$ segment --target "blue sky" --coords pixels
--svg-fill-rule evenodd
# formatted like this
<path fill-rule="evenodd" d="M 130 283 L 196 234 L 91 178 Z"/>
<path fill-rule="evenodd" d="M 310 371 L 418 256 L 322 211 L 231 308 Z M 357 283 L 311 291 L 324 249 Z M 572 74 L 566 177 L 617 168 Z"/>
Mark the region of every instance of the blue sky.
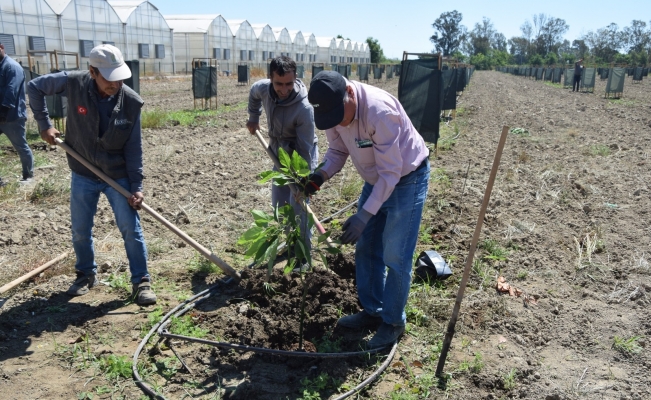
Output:
<path fill-rule="evenodd" d="M 418 52 L 432 51 L 433 47 L 428 38 L 434 33 L 431 25 L 441 13 L 455 9 L 463 14 L 462 23 L 470 29 L 484 17 L 490 18 L 498 32 L 504 33 L 507 39 L 521 34 L 519 28 L 526 19 L 532 20 L 533 14 L 544 13 L 564 20 L 571 26 L 565 37 L 571 41 L 591 30 L 596 30 L 613 22 L 622 28 L 629 25 L 632 19 L 643 19 L 648 25 L 651 19 L 651 0 L 622 3 L 602 0 L 583 1 L 563 0 L 548 0 L 538 3 L 520 0 L 493 1 L 485 0 L 476 0 L 452 2 L 415 0 L 409 1 L 387 0 L 357 1 L 300 1 L 280 2 L 276 0 L 235 0 L 224 2 L 197 0 L 149 0 L 164 14 L 201 14 L 218 13 L 229 19 L 246 19 L 253 23 L 266 23 L 274 27 L 279 26 L 313 33 L 317 36 L 334 36 L 339 34 L 356 41 L 364 41 L 368 36 L 377 37 L 387 57 L 401 57 L 403 51 Z"/>

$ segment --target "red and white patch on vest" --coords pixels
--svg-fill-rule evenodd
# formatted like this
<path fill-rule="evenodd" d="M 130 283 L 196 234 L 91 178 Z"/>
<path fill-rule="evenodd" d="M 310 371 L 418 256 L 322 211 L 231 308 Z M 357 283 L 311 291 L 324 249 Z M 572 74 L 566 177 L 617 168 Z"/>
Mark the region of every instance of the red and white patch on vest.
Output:
<path fill-rule="evenodd" d="M 78 106 L 77 108 L 78 114 L 86 115 L 87 114 L 87 110 L 86 108 L 82 106 Z"/>

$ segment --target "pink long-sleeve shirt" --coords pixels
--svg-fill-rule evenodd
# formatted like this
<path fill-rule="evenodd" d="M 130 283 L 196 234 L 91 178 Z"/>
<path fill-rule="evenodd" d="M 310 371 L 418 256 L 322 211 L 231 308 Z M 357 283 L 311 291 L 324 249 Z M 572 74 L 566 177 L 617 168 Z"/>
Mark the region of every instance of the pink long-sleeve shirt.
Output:
<path fill-rule="evenodd" d="M 324 158 L 325 165 L 322 169 L 330 178 L 342 169 L 349 155 L 362 179 L 373 186 L 372 193 L 362 208 L 375 215 L 385 201 L 389 198 L 400 178 L 415 170 L 428 156 L 429 152 L 423 139 L 414 127 L 398 99 L 381 89 L 354 81 L 349 81 L 352 85 L 357 101 L 357 110 L 353 122 L 346 127 L 338 126 L 325 131 L 329 146 Z M 359 148 L 357 142 L 371 139 L 373 146 Z"/>

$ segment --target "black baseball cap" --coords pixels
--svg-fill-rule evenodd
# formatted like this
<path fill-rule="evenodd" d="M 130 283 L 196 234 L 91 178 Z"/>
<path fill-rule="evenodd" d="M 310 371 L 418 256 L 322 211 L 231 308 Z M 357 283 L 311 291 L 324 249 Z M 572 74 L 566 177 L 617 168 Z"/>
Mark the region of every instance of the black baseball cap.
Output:
<path fill-rule="evenodd" d="M 321 71 L 311 79 L 310 88 L 308 94 L 308 100 L 312 105 L 314 109 L 314 119 L 316 127 L 321 130 L 329 129 L 338 125 L 343 121 L 344 115 L 344 105 L 343 100 L 345 96 L 346 88 L 346 81 L 342 75 L 334 71 Z"/>

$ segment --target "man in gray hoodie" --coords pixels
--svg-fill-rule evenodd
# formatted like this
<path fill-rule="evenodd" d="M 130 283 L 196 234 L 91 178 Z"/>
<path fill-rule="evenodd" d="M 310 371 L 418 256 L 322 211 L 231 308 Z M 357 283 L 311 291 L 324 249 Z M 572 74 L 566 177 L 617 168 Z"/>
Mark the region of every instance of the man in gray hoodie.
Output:
<path fill-rule="evenodd" d="M 270 64 L 270 79 L 263 79 L 253 84 L 250 90 L 248 107 L 249 119 L 246 125 L 251 134 L 260 129 L 259 121 L 263 106 L 267 117 L 268 126 L 269 144 L 274 153 L 278 156 L 278 148 L 281 147 L 290 154 L 295 151 L 309 163 L 311 171 L 317 167 L 319 158 L 314 121 L 313 108 L 307 98 L 308 91 L 303 82 L 296 77 L 296 63 L 290 58 L 286 56 L 281 56 L 273 59 Z M 307 221 L 307 214 L 295 200 L 287 186 L 280 187 L 272 185 L 272 204 L 274 207 L 291 204 L 301 221 Z"/>

